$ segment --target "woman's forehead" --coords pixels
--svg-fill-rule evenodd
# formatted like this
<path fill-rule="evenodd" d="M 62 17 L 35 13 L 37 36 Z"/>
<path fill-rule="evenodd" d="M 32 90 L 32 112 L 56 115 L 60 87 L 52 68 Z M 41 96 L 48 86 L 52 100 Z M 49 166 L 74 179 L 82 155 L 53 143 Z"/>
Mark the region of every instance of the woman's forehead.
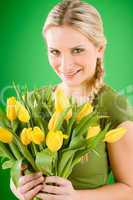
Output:
<path fill-rule="evenodd" d="M 83 34 L 76 30 L 75 30 L 72 28 L 68 26 L 55 26 L 48 28 L 45 34 L 47 43 L 49 47 L 53 47 L 51 48 L 63 46 L 69 48 L 73 48 L 77 46 L 85 46 L 89 43 L 88 38 L 83 35 Z"/>

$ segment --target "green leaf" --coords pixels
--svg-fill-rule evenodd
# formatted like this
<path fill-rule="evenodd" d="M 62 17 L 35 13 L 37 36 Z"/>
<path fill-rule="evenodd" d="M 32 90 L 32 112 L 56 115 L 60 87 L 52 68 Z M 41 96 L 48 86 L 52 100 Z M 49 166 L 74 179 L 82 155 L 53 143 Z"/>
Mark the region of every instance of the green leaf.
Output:
<path fill-rule="evenodd" d="M 13 132 L 16 132 L 19 125 L 19 121 L 17 120 L 15 120 L 11 122 L 11 124 Z"/>
<path fill-rule="evenodd" d="M 11 176 L 12 180 L 16 187 L 18 187 L 18 181 L 21 175 L 21 172 L 22 160 L 18 160 L 20 161 L 15 161 L 13 167 L 12 166 L 11 170 L 10 174 L 11 172 Z"/>
<path fill-rule="evenodd" d="M 10 148 L 15 158 L 18 160 L 22 159 L 22 156 L 18 148 L 14 142 L 11 142 L 9 145 Z"/>
<path fill-rule="evenodd" d="M 55 175 L 53 173 L 53 161 L 54 163 L 57 155 L 56 154 L 56 153 L 51 152 L 47 147 L 46 149 L 42 151 L 37 153 L 36 155 L 36 159 L 35 162 L 38 169 L 43 172 L 44 175 L 49 175 L 47 176 L 51 175 Z"/>
<path fill-rule="evenodd" d="M 81 134 L 85 136 L 85 138 L 89 127 L 94 125 L 98 122 L 99 118 L 100 117 L 96 114 L 93 116 L 84 123 L 84 125 L 83 129 L 80 129 L 78 133 L 78 135 L 82 135 Z"/>
<path fill-rule="evenodd" d="M 87 119 L 89 120 L 85 121 L 84 126 L 78 131 L 77 135 L 78 135 L 82 134 L 83 136 L 86 132 L 87 135 L 87 129 L 88 131 L 89 126 L 91 126 L 98 122 L 99 118 L 99 117 L 95 112 L 94 115 L 93 115 L 89 118 Z M 85 135 L 85 136 L 86 136 L 86 135 Z"/>
<path fill-rule="evenodd" d="M 92 138 L 88 139 L 86 144 L 87 144 L 85 148 L 78 149 L 77 153 L 76 151 L 74 157 L 74 158 L 71 165 L 69 170 L 70 170 L 70 174 L 68 171 L 68 175 L 67 173 L 68 177 L 70 175 L 73 168 L 76 164 L 80 162 L 81 157 L 83 156 L 90 151 L 92 151 L 99 157 L 100 155 L 96 152 L 94 148 L 101 142 L 102 142 L 109 128 L 110 124 L 107 124 L 106 126 L 99 134 Z"/>
<path fill-rule="evenodd" d="M 63 152 L 62 152 L 60 156 L 60 160 L 58 162 L 58 176 L 62 176 L 67 165 L 69 166 L 69 161 L 71 164 L 72 160 L 72 159 L 76 151 L 77 150 L 68 150 Z"/>
<path fill-rule="evenodd" d="M 22 97 L 24 96 L 22 91 L 19 86 L 19 85 L 16 84 L 14 80 L 13 82 L 13 86 L 15 90 L 17 97 L 19 100 L 24 106 L 31 115 L 31 112 L 27 104 L 26 105 L 26 101 L 23 99 L 26 99 Z M 31 124 L 32 122 L 30 118 Z M 27 87 L 26 89 L 28 90 Z"/>
<path fill-rule="evenodd" d="M 19 89 L 19 85 L 16 84 L 14 80 L 13 82 L 12 85 L 13 83 L 13 88 L 14 88 L 17 96 L 20 102 L 21 101 L 22 103 L 23 100 L 20 88 Z"/>
<path fill-rule="evenodd" d="M 9 160 L 5 161 L 2 165 L 2 169 L 5 169 L 12 168 L 15 162 L 14 160 Z"/>
<path fill-rule="evenodd" d="M 8 149 L 5 144 L 4 145 L 1 141 L 0 144 L 0 154 L 3 158 L 4 157 L 15 160 L 14 156 L 12 154 Z"/>
<path fill-rule="evenodd" d="M 62 171 L 62 173 L 60 173 L 60 176 L 66 178 L 68 178 L 69 174 L 71 174 L 72 170 L 72 164 L 74 156 L 74 152 L 67 163 L 67 165 L 65 167 Z"/>
<path fill-rule="evenodd" d="M 7 113 L 0 108 L 0 126 L 4 127 L 5 128 L 10 127 L 10 122 L 7 117 L 6 114 Z"/>
<path fill-rule="evenodd" d="M 66 115 L 70 109 L 72 107 L 70 106 L 66 108 L 60 115 L 59 119 L 58 119 L 56 128 L 57 128 L 59 131 L 61 127 Z"/>
<path fill-rule="evenodd" d="M 74 130 L 75 134 L 78 135 L 80 134 L 78 133 L 80 133 L 84 130 L 84 126 L 88 124 L 89 120 L 95 116 L 96 114 L 97 113 L 93 112 L 88 115 L 84 117 L 80 120 L 78 124 Z M 73 136 L 75 136 L 74 134 Z"/>
<path fill-rule="evenodd" d="M 0 157 L 3 157 L 4 153 L 0 150 Z"/>
<path fill-rule="evenodd" d="M 42 200 L 40 198 L 36 197 L 34 197 L 33 200 Z"/>
<path fill-rule="evenodd" d="M 38 171 L 37 170 L 34 159 L 33 158 L 30 152 L 25 145 L 22 144 L 18 136 L 14 133 L 14 138 L 15 142 L 22 154 L 25 159 L 30 163 L 34 170 L 34 171 Z"/>
<path fill-rule="evenodd" d="M 70 143 L 72 134 L 72 128 L 75 122 L 77 114 L 77 112 L 72 111 L 72 116 L 70 120 L 68 121 L 68 125 L 66 133 L 67 133 L 68 137 L 69 138 L 64 141 L 64 145 L 66 148 L 69 143 Z"/>
<path fill-rule="evenodd" d="M 71 139 L 70 146 L 69 144 L 69 149 L 77 149 L 78 151 L 78 148 L 83 147 L 86 143 L 86 139 L 81 135 L 79 135 Z"/>
<path fill-rule="evenodd" d="M 42 107 L 45 108 L 48 112 L 51 117 L 52 115 L 52 113 L 49 108 L 46 102 L 43 102 Z"/>
<path fill-rule="evenodd" d="M 18 183 L 20 176 L 25 175 L 26 175 L 30 174 L 34 172 L 31 168 L 28 162 L 26 161 L 28 160 L 22 159 L 21 160 L 15 161 L 11 169 L 10 173 L 12 180 L 16 187 L 18 187 Z"/>

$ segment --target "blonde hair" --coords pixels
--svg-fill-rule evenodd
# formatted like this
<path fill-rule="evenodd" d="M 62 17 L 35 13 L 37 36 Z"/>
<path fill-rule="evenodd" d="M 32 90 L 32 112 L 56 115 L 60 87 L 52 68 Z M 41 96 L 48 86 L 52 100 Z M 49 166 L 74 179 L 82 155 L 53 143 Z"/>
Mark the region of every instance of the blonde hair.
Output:
<path fill-rule="evenodd" d="M 51 10 L 46 19 L 45 23 L 43 27 L 43 36 L 46 31 L 49 27 L 54 26 L 68 25 L 85 35 L 96 47 L 102 45 L 105 50 L 106 44 L 106 40 L 103 29 L 103 23 L 100 15 L 98 11 L 91 5 L 85 2 L 81 2 L 80 0 L 64 0 L 59 3 Z M 91 99 L 95 98 L 94 97 L 99 91 L 104 84 L 103 77 L 104 73 L 103 64 L 103 57 L 102 59 L 98 58 L 97 61 L 96 66 L 96 70 L 95 75 L 92 79 L 88 81 L 88 85 L 90 88 L 90 94 L 92 97 Z"/>

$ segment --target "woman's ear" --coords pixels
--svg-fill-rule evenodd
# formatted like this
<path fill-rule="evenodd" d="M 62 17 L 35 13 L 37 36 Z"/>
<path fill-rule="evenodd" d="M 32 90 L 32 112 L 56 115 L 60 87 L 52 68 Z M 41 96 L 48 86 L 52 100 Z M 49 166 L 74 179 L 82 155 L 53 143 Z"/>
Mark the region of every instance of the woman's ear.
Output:
<path fill-rule="evenodd" d="M 97 56 L 98 58 L 102 58 L 104 54 L 104 47 L 105 46 L 101 45 L 97 47 Z"/>

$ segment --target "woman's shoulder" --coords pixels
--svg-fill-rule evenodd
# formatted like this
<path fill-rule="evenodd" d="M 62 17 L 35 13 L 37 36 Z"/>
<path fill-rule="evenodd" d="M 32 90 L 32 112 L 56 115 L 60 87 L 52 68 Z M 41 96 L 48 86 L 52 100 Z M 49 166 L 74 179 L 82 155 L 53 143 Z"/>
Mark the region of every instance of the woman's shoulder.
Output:
<path fill-rule="evenodd" d="M 133 108 L 131 104 L 129 102 L 127 96 L 119 94 L 119 92 L 118 92 L 110 86 L 106 84 L 105 84 L 101 90 L 99 94 L 98 101 L 98 105 L 100 110 L 105 114 L 107 114 L 111 116 L 113 121 L 114 121 L 118 124 L 128 120 L 133 120 Z"/>
<path fill-rule="evenodd" d="M 106 83 L 105 83 L 101 89 L 100 91 L 100 95 L 103 97 L 104 96 L 105 97 L 106 96 L 110 96 L 111 95 L 113 97 L 119 94 L 118 93 L 113 87 L 112 87 Z"/>
<path fill-rule="evenodd" d="M 104 103 L 106 104 L 118 106 L 122 106 L 123 108 L 130 104 L 128 100 L 128 97 L 125 95 L 120 94 L 118 91 L 109 85 L 108 84 L 104 84 L 104 85 L 101 89 L 100 93 L 99 94 L 99 100 L 100 98 L 101 102 L 99 102 L 103 104 Z"/>

